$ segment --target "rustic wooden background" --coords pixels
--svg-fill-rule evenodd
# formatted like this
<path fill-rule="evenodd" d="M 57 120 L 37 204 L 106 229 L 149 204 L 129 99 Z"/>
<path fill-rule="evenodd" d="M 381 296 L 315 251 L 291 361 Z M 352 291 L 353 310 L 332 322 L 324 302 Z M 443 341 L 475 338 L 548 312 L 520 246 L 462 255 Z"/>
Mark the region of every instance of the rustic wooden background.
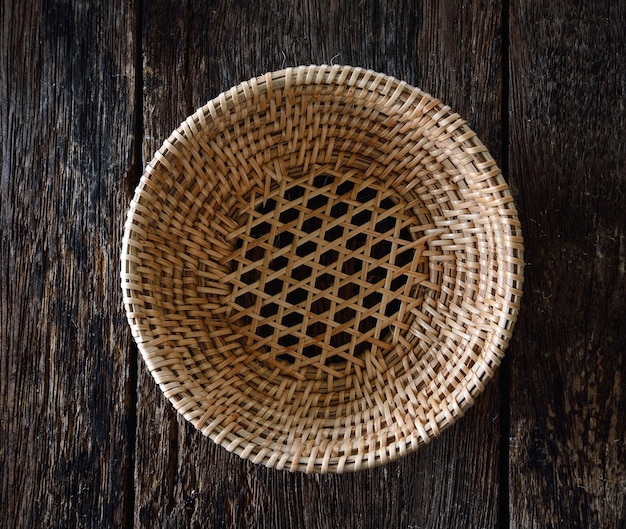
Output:
<path fill-rule="evenodd" d="M 299 528 L 626 528 L 626 1 L 543 0 L 352 0 L 193 0 L 141 1 L 1 0 L 0 5 L 0 235 L 0 526 L 9 528 L 140 527 Z M 308 476 L 264 469 L 241 460 L 211 443 L 180 419 L 159 392 L 133 345 L 122 307 L 117 265 L 125 212 L 144 165 L 165 138 L 190 113 L 223 90 L 253 76 L 287 65 L 332 62 L 368 67 L 401 78 L 441 98 L 467 119 L 501 165 L 518 205 L 527 247 L 525 297 L 514 339 L 497 377 L 464 419 L 418 453 L 380 469 L 342 476 Z"/>

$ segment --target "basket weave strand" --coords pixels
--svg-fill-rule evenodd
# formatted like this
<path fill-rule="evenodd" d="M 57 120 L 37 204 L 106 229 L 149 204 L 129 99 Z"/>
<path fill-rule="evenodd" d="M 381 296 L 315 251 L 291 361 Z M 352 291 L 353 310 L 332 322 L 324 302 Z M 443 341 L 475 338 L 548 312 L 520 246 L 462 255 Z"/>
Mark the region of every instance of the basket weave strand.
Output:
<path fill-rule="evenodd" d="M 190 116 L 164 143 L 146 169 L 129 208 L 121 257 L 121 280 L 127 316 L 145 363 L 167 398 L 200 431 L 231 452 L 269 467 L 310 472 L 342 472 L 374 467 L 412 452 L 459 419 L 491 379 L 508 345 L 517 316 L 523 283 L 523 245 L 517 213 L 507 186 L 488 151 L 460 117 L 434 97 L 393 78 L 367 70 L 343 66 L 309 66 L 270 73 L 230 89 Z"/>

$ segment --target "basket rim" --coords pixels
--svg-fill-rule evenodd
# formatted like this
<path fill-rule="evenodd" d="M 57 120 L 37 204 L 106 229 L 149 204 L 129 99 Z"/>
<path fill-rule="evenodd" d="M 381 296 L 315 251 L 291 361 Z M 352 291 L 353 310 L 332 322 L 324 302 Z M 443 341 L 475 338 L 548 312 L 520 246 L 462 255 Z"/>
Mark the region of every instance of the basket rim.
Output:
<path fill-rule="evenodd" d="M 147 166 L 136 189 L 127 214 L 120 258 L 120 274 L 124 306 L 132 333 L 147 366 L 164 394 L 181 414 L 212 440 L 244 458 L 271 467 L 310 472 L 342 472 L 374 467 L 412 452 L 456 422 L 473 403 L 492 377 L 506 350 L 518 315 L 523 283 L 523 241 L 517 213 L 508 187 L 489 152 L 469 126 L 447 106 L 425 92 L 391 76 L 358 67 L 334 65 L 312 65 L 283 69 L 250 79 L 218 95 L 187 118 L 164 142 Z M 237 409 L 241 423 L 229 422 L 219 426 L 220 415 L 215 409 L 227 402 L 220 396 L 219 405 L 198 408 L 196 397 L 207 399 L 207 390 L 197 381 L 170 370 L 167 365 L 169 331 L 155 335 L 150 313 L 154 308 L 142 288 L 146 234 L 158 206 L 165 200 L 167 208 L 174 208 L 174 202 L 167 203 L 168 193 L 158 187 L 176 165 L 178 172 L 193 171 L 186 156 L 206 147 L 208 130 L 214 135 L 229 134 L 229 129 L 237 126 L 237 119 L 248 119 L 253 107 L 270 114 L 278 98 L 287 99 L 291 93 L 303 88 L 312 89 L 320 87 L 338 86 L 358 93 L 367 112 L 372 108 L 391 119 L 406 119 L 405 129 L 426 140 L 425 145 L 439 154 L 433 163 L 446 163 L 450 156 L 463 159 L 450 170 L 455 175 L 442 177 L 432 188 L 444 198 L 449 186 L 465 202 L 475 201 L 475 206 L 450 219 L 463 221 L 467 235 L 449 239 L 461 247 L 466 239 L 481 237 L 480 227 L 493 231 L 471 250 L 471 262 L 463 272 L 469 281 L 478 278 L 488 284 L 471 283 L 470 296 L 489 300 L 489 317 L 481 320 L 474 300 L 469 300 L 462 317 L 476 318 L 482 329 L 480 353 L 469 368 L 463 363 L 459 372 L 445 375 L 460 378 L 442 400 L 435 391 L 425 403 L 412 386 L 416 369 L 429 376 L 423 384 L 437 386 L 437 371 L 428 361 L 439 362 L 440 351 L 424 356 L 414 355 L 410 369 L 396 377 L 387 373 L 387 382 L 393 382 L 395 393 L 381 383 L 380 394 L 390 395 L 391 404 L 378 405 L 388 417 L 385 428 L 364 434 L 354 433 L 339 449 L 333 442 L 341 429 L 331 427 L 342 422 L 338 419 L 326 420 L 312 441 L 305 436 L 300 446 L 288 434 L 251 441 L 255 421 L 258 428 L 273 426 L 267 417 L 271 410 L 261 393 L 248 389 L 233 388 L 229 398 L 240 403 L 252 394 L 260 398 L 247 409 Z M 394 400 L 402 400 L 403 411 L 410 410 L 411 420 L 400 424 L 392 417 Z M 365 394 L 340 408 L 348 415 L 350 406 L 367 414 L 369 396 Z M 449 235 L 444 229 L 448 220 L 440 220 L 431 230 L 432 238 Z M 443 238 L 428 243 L 441 248 L 450 241 Z M 493 253 L 488 266 L 480 261 L 489 250 Z M 411 126 L 422 118 L 422 136 Z M 410 192 L 420 185 L 410 181 L 402 185 Z M 475 355 L 475 347 L 466 345 L 465 357 Z M 246 378 L 255 376 L 254 370 L 242 366 Z M 450 333 L 456 332 L 453 315 L 446 314 L 450 320 Z M 439 345 L 450 338 L 441 330 Z M 209 386 L 216 384 L 220 373 L 214 373 Z M 313 170 L 316 164 L 305 164 L 303 171 Z M 231 183 L 231 190 L 239 193 L 238 183 Z M 495 294 L 477 292 L 490 287 Z M 190 364 L 190 370 L 200 369 Z"/>

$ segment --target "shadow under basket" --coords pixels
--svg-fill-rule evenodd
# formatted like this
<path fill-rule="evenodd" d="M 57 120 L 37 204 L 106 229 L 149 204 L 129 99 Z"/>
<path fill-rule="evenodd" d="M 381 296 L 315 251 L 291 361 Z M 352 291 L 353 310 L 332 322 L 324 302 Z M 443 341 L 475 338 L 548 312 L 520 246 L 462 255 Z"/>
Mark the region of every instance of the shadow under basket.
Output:
<path fill-rule="evenodd" d="M 188 421 L 215 442 L 246 459 L 275 468 L 311 472 L 342 472 L 374 467 L 415 451 L 457 420 L 481 392 L 503 357 L 518 313 L 523 277 L 523 244 L 517 212 L 507 186 L 488 151 L 460 117 L 430 95 L 390 77 L 360 68 L 336 66 L 307 66 L 266 74 L 226 91 L 184 121 L 156 153 L 138 185 L 127 218 L 121 258 L 121 282 L 128 319 L 143 359 L 165 395 Z"/>

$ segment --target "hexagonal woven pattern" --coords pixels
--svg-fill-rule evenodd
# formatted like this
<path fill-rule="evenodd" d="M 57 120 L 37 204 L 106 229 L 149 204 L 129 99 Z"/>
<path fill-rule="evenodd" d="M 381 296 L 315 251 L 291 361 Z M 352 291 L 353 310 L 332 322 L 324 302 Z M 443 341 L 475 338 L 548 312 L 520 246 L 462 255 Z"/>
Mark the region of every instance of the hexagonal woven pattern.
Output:
<path fill-rule="evenodd" d="M 341 173 L 330 167 L 321 167 L 296 178 L 285 177 L 266 198 L 263 190 L 253 189 L 246 200 L 251 205 L 239 215 L 235 210 L 231 216 L 240 219 L 241 228 L 233 233 L 237 251 L 225 257 L 234 270 L 226 279 L 232 287 L 232 293 L 227 302 L 230 308 L 228 320 L 235 331 L 244 335 L 246 351 L 296 377 L 331 376 L 340 379 L 350 374 L 354 364 L 365 367 L 361 355 L 367 350 L 375 356 L 379 350 L 390 351 L 398 342 L 398 337 L 410 328 L 413 310 L 421 304 L 420 283 L 428 278 L 423 242 L 415 238 L 417 219 L 403 198 L 390 189 L 356 171 Z"/>

